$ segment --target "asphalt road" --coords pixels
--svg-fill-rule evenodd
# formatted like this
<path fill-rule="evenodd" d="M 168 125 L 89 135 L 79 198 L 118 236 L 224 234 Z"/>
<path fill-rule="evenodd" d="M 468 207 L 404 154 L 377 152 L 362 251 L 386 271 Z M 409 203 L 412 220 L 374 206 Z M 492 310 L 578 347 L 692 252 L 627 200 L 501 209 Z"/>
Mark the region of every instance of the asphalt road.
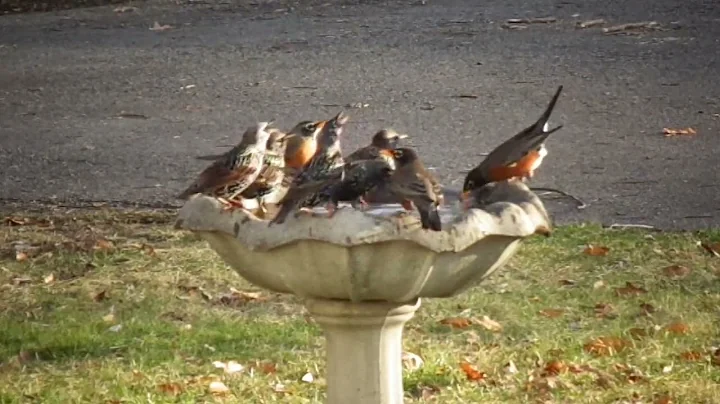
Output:
<path fill-rule="evenodd" d="M 179 204 L 174 198 L 204 166 L 191 156 L 218 152 L 256 120 L 274 119 L 287 127 L 302 119 L 320 119 L 345 108 L 353 120 L 344 145 L 346 152 L 366 142 L 374 131 L 386 125 L 408 133 L 428 164 L 448 187 L 461 187 L 464 171 L 482 159 L 481 155 L 535 120 L 559 84 L 566 86 L 551 123 L 566 125 L 548 141 L 549 154 L 532 184 L 562 189 L 588 202 L 588 208 L 578 211 L 572 202 L 549 196 L 544 198 L 558 223 L 585 221 L 655 225 L 664 228 L 703 228 L 720 224 L 720 62 L 720 8 L 711 0 L 661 0 L 640 2 L 556 0 L 354 2 L 309 0 L 297 3 L 278 1 L 238 2 L 142 3 L 137 10 L 119 13 L 104 7 L 59 12 L 0 16 L 0 200 L 73 202 L 82 201 L 136 202 L 150 205 Z M 600 28 L 576 29 L 576 22 L 604 18 L 608 25 L 654 20 L 662 28 L 633 35 L 606 35 Z M 509 18 L 556 16 L 554 23 L 528 25 L 525 29 L 506 29 L 502 24 Z M 689 137 L 663 137 L 662 127 L 694 127 L 698 133 Z M 149 30 L 155 21 L 173 27 L 162 31 Z M 343 107 L 359 103 L 363 108 Z"/>

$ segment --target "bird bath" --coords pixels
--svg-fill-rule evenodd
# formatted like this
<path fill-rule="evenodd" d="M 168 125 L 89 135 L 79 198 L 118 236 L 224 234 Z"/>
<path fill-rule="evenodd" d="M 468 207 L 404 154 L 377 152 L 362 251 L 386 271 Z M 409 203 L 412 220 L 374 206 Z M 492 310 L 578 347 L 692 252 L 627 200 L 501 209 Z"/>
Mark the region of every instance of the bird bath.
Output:
<path fill-rule="evenodd" d="M 463 213 L 451 208 L 442 210 L 443 232 L 422 231 L 416 215 L 389 220 L 389 213 L 398 211 L 401 207 L 384 205 L 362 212 L 349 207 L 340 209 L 332 219 L 317 217 L 289 217 L 285 223 L 272 226 L 241 211 L 223 212 L 222 205 L 213 198 L 197 195 L 191 198 L 180 211 L 176 227 L 198 233 L 223 260 L 249 282 L 271 291 L 297 295 L 325 333 L 327 362 L 327 402 L 331 404 L 402 404 L 404 395 L 402 380 L 402 330 L 420 306 L 420 299 L 451 297 L 477 284 L 508 261 L 524 238 L 534 234 L 537 227 L 551 228 L 542 202 L 522 183 L 499 183 L 484 199 L 486 206 Z"/>

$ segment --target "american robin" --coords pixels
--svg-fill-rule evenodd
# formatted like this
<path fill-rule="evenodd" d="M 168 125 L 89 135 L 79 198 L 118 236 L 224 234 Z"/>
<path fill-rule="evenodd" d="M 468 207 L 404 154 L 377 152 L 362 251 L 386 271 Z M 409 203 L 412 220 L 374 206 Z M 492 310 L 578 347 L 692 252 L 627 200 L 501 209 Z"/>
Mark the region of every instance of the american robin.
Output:
<path fill-rule="evenodd" d="M 314 207 L 328 201 L 330 197 L 327 186 L 320 189 L 315 188 L 319 181 L 342 179 L 344 162 L 340 144 L 340 136 L 349 117 L 341 112 L 333 118 L 324 122 L 322 130 L 317 139 L 317 149 L 314 155 L 294 179 L 287 193 L 280 202 L 280 210 L 270 224 L 283 223 L 289 213 L 297 208 L 306 209 Z"/>
<path fill-rule="evenodd" d="M 424 166 L 415 150 L 407 147 L 393 149 L 395 160 L 397 166 L 389 181 L 387 188 L 392 193 L 401 201 L 406 209 L 414 204 L 420 215 L 422 228 L 441 232 L 442 225 L 438 210 L 443 198 L 441 186 L 433 176 Z"/>
<path fill-rule="evenodd" d="M 320 121 L 303 121 L 294 126 L 288 133 L 287 145 L 285 155 L 285 166 L 297 170 L 303 169 L 316 153 L 317 149 L 317 139 L 327 121 L 322 120 Z"/>
<path fill-rule="evenodd" d="M 529 188 L 521 182 L 517 181 L 502 181 L 498 182 L 493 182 L 471 189 L 468 193 L 466 208 L 484 209 L 491 204 L 498 202 L 508 202 L 515 203 L 519 205 L 528 204 L 524 209 L 531 209 L 543 219 L 543 224 L 537 225 L 534 233 L 546 236 L 551 236 L 551 220 L 544 206 L 537 195 L 533 194 Z"/>
<path fill-rule="evenodd" d="M 242 207 L 242 203 L 235 200 L 247 187 L 255 181 L 261 170 L 268 139 L 271 135 L 265 130 L 269 122 L 261 122 L 244 132 L 241 142 L 222 158 L 215 161 L 203 171 L 194 182 L 177 197 L 184 200 L 197 193 L 201 193 L 216 197 L 230 209 L 234 207 Z"/>
<path fill-rule="evenodd" d="M 559 87 L 542 115 L 536 122 L 496 148 L 476 167 L 468 173 L 465 179 L 461 199 L 466 200 L 470 190 L 492 182 L 500 181 L 517 178 L 522 179 L 530 178 L 534 175 L 534 171 L 539 167 L 547 153 L 544 143 L 548 136 L 562 128 L 561 125 L 549 130 L 548 121 L 564 86 Z"/>
<path fill-rule="evenodd" d="M 272 130 L 268 139 L 262 169 L 255 181 L 246 189 L 242 192 L 241 196 L 246 199 L 258 199 L 260 209 L 263 214 L 267 213 L 266 203 L 277 203 L 284 195 L 289 184 L 285 176 L 285 157 L 287 135 L 279 130 Z"/>
<path fill-rule="evenodd" d="M 361 160 L 372 160 L 382 156 L 381 155 L 380 150 L 391 150 L 399 146 L 399 140 L 407 138 L 409 136 L 405 134 L 399 134 L 392 129 L 384 129 L 377 132 L 372 138 L 370 145 L 365 146 L 355 151 L 346 157 L 345 160 L 349 162 Z M 394 159 L 389 161 L 394 163 Z"/>

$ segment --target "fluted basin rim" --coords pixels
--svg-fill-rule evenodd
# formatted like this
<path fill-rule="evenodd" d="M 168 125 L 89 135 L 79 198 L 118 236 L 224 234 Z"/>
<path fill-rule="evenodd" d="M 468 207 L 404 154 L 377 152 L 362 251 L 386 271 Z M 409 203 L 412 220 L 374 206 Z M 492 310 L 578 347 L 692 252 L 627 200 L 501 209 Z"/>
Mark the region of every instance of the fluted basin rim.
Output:
<path fill-rule="evenodd" d="M 189 199 L 179 212 L 175 227 L 196 232 L 223 232 L 231 235 L 252 251 L 266 251 L 302 240 L 316 240 L 347 247 L 358 245 L 402 240 L 413 242 L 435 252 L 459 252 L 488 236 L 505 236 L 515 238 L 523 238 L 534 234 L 539 227 L 551 228 L 548 217 L 540 199 L 522 183 L 511 182 L 495 184 L 486 200 L 488 204 L 481 209 L 471 209 L 467 212 L 462 212 L 456 207 L 443 215 L 443 231 L 437 232 L 421 230 L 415 216 L 390 221 L 388 216 L 356 210 L 349 207 L 342 208 L 331 218 L 305 216 L 288 218 L 285 223 L 268 226 L 268 222 L 240 210 L 228 212 L 222 210 L 222 205 L 214 198 L 201 195 L 196 195 Z M 401 221 L 405 226 L 397 225 Z"/>

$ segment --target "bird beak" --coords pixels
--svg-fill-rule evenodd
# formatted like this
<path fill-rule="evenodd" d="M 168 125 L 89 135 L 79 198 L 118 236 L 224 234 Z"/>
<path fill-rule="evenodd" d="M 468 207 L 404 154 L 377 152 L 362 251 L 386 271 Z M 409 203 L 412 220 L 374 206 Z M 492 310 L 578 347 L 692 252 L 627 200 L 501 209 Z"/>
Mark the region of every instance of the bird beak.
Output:
<path fill-rule="evenodd" d="M 406 139 L 410 136 L 406 134 L 399 134 L 395 137 L 398 139 Z"/>
<path fill-rule="evenodd" d="M 317 134 L 321 133 L 327 124 L 329 122 L 326 120 L 321 120 L 323 121 L 318 121 L 314 122 L 315 129 L 315 133 L 313 134 Z"/>

